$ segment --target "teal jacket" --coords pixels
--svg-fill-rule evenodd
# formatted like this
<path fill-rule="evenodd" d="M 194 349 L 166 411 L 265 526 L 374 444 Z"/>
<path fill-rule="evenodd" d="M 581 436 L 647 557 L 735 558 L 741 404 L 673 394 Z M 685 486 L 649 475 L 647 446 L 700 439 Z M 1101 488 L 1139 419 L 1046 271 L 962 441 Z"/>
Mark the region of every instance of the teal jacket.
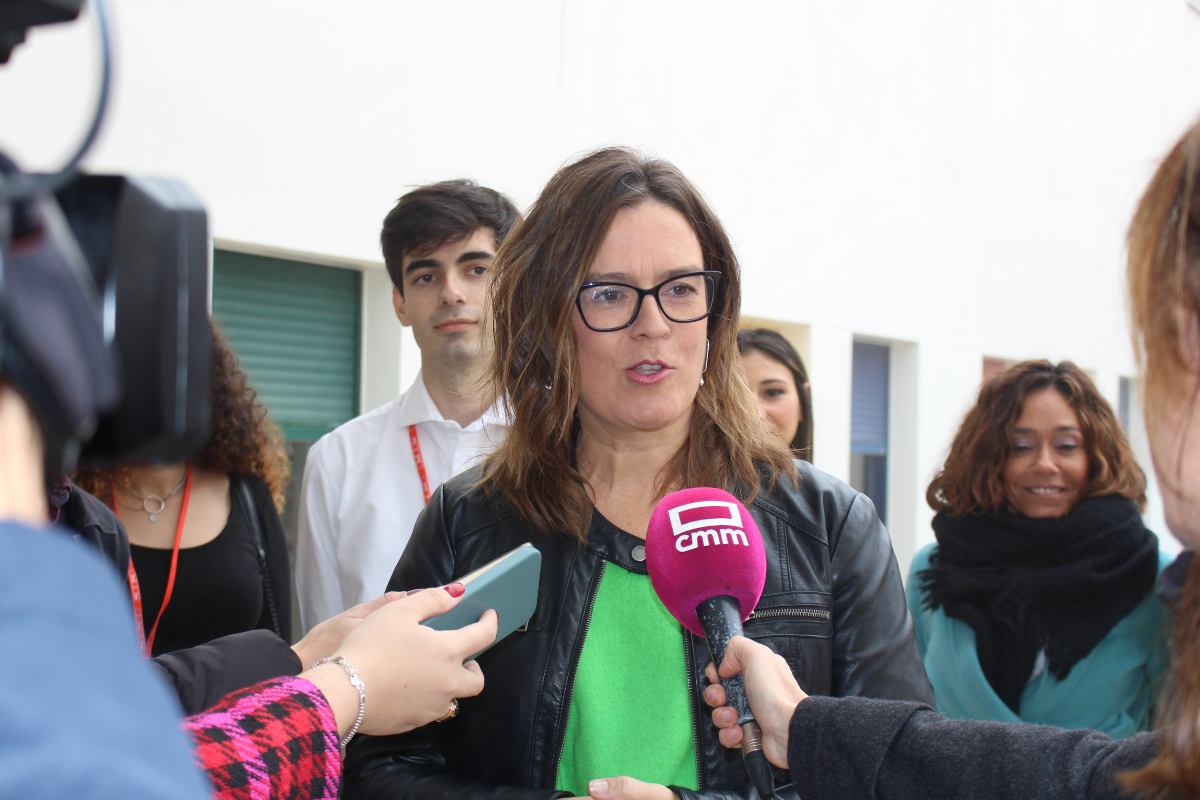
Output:
<path fill-rule="evenodd" d="M 966 623 L 946 616 L 942 610 L 931 611 L 926 607 L 918 573 L 927 568 L 936 544 L 924 547 L 914 558 L 906 585 L 906 597 L 915 626 L 918 647 L 930 681 L 938 710 L 950 718 L 1036 723 L 1068 728 L 1088 728 L 1120 739 L 1151 728 L 1154 704 L 1170 657 L 1166 611 L 1153 592 L 1126 617 L 1060 681 L 1046 669 L 1036 670 L 1022 694 L 1018 716 L 992 691 L 977 658 L 974 632 Z M 1160 553 L 1159 572 L 1171 562 L 1172 556 Z"/>

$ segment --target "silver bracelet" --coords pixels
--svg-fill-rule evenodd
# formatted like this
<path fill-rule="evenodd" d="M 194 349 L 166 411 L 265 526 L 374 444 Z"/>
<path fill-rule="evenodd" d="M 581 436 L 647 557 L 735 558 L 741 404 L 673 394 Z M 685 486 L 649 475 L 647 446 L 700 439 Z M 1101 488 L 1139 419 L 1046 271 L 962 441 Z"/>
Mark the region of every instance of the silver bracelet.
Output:
<path fill-rule="evenodd" d="M 354 666 L 344 657 L 340 655 L 322 657 L 311 665 L 313 669 L 327 663 L 336 663 L 344 669 L 352 686 L 357 689 L 359 698 L 358 711 L 355 721 L 339 744 L 343 751 L 359 730 L 365 717 L 366 697 L 366 687 Z"/>

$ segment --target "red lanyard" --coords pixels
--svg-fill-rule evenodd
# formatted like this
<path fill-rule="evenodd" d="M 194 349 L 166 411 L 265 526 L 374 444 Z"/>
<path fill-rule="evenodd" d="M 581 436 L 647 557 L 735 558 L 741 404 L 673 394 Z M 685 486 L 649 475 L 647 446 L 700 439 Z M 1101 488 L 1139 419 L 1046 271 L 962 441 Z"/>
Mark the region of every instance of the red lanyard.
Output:
<path fill-rule="evenodd" d="M 151 656 L 156 633 L 164 613 L 172 597 L 176 578 L 183 531 L 189 503 L 192 478 L 190 464 L 186 468 L 185 486 L 182 497 L 180 514 L 178 518 L 167 582 L 162 601 L 154 623 L 148 634 L 144 634 L 144 624 L 142 595 L 132 556 L 130 560 L 127 575 L 139 641 L 147 657 Z M 116 497 L 115 486 L 112 486 L 112 503 L 114 512 L 119 518 L 120 514 Z"/>
<path fill-rule="evenodd" d="M 423 501 L 427 504 L 431 496 L 431 491 L 425 465 L 423 458 L 416 425 L 409 425 L 408 429 L 411 447 L 415 464 L 421 484 L 423 493 Z"/>

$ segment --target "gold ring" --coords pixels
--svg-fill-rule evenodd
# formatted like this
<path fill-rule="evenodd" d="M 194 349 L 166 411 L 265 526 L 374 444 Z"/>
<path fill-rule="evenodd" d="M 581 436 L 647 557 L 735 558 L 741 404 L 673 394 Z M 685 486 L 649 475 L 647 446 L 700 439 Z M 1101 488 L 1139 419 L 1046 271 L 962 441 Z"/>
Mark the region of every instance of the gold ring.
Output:
<path fill-rule="evenodd" d="M 439 723 L 447 721 L 453 718 L 457 715 L 459 707 L 458 700 L 456 699 L 451 699 L 449 708 L 446 713 L 435 721 Z"/>

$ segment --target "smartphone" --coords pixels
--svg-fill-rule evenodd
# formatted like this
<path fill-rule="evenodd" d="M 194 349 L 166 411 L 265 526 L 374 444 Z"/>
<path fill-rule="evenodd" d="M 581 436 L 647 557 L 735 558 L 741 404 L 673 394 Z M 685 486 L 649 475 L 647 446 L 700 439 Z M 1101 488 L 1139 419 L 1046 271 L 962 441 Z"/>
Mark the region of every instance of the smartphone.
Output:
<path fill-rule="evenodd" d="M 465 586 L 465 593 L 457 606 L 444 614 L 424 620 L 422 624 L 437 630 L 457 629 L 477 621 L 486 609 L 494 609 L 498 615 L 498 629 L 495 644 L 528 622 L 535 609 L 540 578 L 541 554 L 531 543 L 525 543 L 456 580 Z M 470 657 L 475 658 L 488 648 Z"/>

